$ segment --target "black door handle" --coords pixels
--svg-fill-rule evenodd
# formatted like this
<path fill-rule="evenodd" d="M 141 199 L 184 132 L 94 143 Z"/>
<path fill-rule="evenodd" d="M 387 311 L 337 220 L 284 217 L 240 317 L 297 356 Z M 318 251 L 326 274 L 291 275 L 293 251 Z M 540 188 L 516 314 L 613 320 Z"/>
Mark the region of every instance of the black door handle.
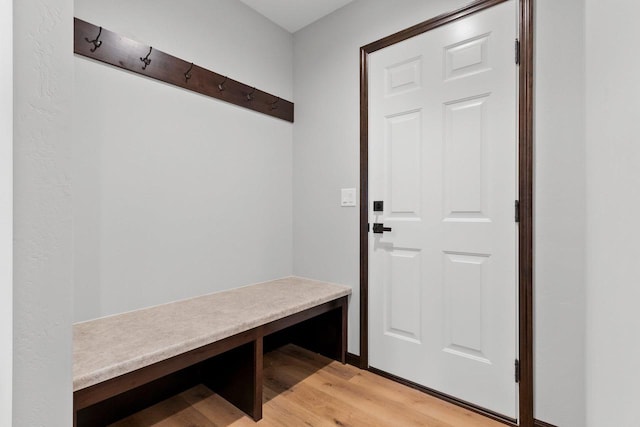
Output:
<path fill-rule="evenodd" d="M 390 227 L 384 227 L 384 224 L 380 223 L 374 223 L 373 226 L 373 233 L 380 234 L 381 234 L 386 231 L 392 231 L 392 228 Z"/>

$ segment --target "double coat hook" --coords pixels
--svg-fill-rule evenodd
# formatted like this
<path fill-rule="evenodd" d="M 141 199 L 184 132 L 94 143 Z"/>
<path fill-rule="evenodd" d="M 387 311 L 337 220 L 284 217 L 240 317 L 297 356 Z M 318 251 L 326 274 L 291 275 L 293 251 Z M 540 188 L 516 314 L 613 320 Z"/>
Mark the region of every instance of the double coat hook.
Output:
<path fill-rule="evenodd" d="M 193 68 L 193 62 L 192 62 L 189 68 L 184 74 L 185 80 L 187 84 L 192 77 L 192 76 L 191 72 Z"/>
<path fill-rule="evenodd" d="M 225 76 L 223 81 L 219 84 L 218 83 L 218 88 L 220 92 L 224 91 L 225 90 L 224 85 L 226 83 L 227 79 L 227 77 Z"/>
<path fill-rule="evenodd" d="M 99 30 L 97 37 L 93 40 L 89 40 L 89 38 L 85 37 L 86 42 L 90 43 L 94 45 L 94 47 L 90 49 L 91 52 L 95 52 L 102 44 L 102 41 L 99 40 L 102 32 L 102 27 L 100 27 Z"/>
<path fill-rule="evenodd" d="M 257 88 L 253 87 L 251 92 L 246 95 L 247 102 L 248 101 L 252 101 L 253 99 L 253 94 L 255 93 L 256 89 Z"/>
<path fill-rule="evenodd" d="M 149 57 L 151 53 L 153 48 L 151 47 L 150 46 L 149 51 L 145 58 L 140 57 L 140 59 L 144 64 L 145 65 L 141 68 L 144 70 L 146 70 L 146 69 L 150 64 L 152 60 Z"/>

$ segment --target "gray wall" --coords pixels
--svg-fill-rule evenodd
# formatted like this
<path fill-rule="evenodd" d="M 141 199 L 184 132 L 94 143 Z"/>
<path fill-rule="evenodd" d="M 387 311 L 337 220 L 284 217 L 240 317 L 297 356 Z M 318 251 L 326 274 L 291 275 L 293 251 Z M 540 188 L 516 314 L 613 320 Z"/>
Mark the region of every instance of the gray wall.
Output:
<path fill-rule="evenodd" d="M 609 2 L 586 0 L 586 19 L 586 70 L 587 212 L 587 361 L 586 379 L 588 427 L 638 425 L 638 406 L 640 391 L 637 381 L 640 362 L 640 316 L 638 306 L 640 299 L 640 282 L 636 268 L 640 257 L 638 214 L 640 207 L 640 145 L 638 139 L 640 132 L 640 85 L 638 81 L 639 58 L 635 53 L 635 46 L 640 37 L 640 27 L 637 22 L 640 6 L 639 2 L 628 0 Z"/>
<path fill-rule="evenodd" d="M 13 182 L 13 80 L 12 74 L 13 68 L 13 19 L 12 2 L 1 2 L 0 7 L 0 57 L 4 59 L 0 65 L 0 425 L 11 425 L 12 415 L 12 396 L 13 312 L 12 260 Z"/>
<path fill-rule="evenodd" d="M 537 418 L 562 427 L 581 427 L 585 425 L 585 396 L 584 392 L 585 360 L 585 205 L 586 183 L 585 179 L 584 78 L 585 55 L 584 0 L 537 0 L 536 26 L 535 87 L 535 234 L 534 238 L 535 328 L 535 414 Z"/>
<path fill-rule="evenodd" d="M 584 79 L 583 4 L 581 0 L 538 0 L 536 68 L 539 75 L 536 90 L 536 221 L 535 225 L 536 309 L 536 417 L 566 427 L 584 425 L 584 211 L 585 195 L 584 172 L 584 114 L 583 83 Z M 340 208 L 338 191 L 342 187 L 357 187 L 359 172 L 359 46 L 469 2 L 465 1 L 413 1 L 359 0 L 296 33 L 294 37 L 294 89 L 297 115 L 294 127 L 294 274 L 348 284 L 355 290 L 350 305 L 349 350 L 358 354 L 359 319 L 358 306 L 358 208 Z M 572 169 L 568 175 L 564 167 Z"/>
<path fill-rule="evenodd" d="M 72 422 L 71 349 L 72 296 L 73 292 L 72 254 L 71 155 L 71 113 L 73 78 L 72 35 L 73 2 L 69 0 L 23 0 L 14 2 L 14 246 L 14 332 L 13 425 L 17 427 L 48 426 L 69 426 Z"/>
<path fill-rule="evenodd" d="M 75 321 L 83 320 L 290 275 L 292 271 L 292 127 L 290 123 L 154 81 L 78 56 L 74 58 L 75 75 L 73 148 L 74 205 Z M 76 0 L 75 16 L 231 77 L 287 99 L 292 99 L 292 35 L 239 2 L 231 0 L 191 0 L 185 3 L 171 0 L 118 1 Z"/>

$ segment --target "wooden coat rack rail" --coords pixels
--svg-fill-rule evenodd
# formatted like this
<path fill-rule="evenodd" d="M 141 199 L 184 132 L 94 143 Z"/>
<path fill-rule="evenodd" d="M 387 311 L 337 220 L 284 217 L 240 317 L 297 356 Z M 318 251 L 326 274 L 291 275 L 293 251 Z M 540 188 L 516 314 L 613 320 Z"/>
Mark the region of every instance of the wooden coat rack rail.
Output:
<path fill-rule="evenodd" d="M 294 104 L 281 98 L 201 67 L 158 50 L 152 47 L 126 38 L 105 29 L 79 19 L 74 18 L 74 53 L 81 55 L 195 92 L 291 122 L 294 120 Z"/>

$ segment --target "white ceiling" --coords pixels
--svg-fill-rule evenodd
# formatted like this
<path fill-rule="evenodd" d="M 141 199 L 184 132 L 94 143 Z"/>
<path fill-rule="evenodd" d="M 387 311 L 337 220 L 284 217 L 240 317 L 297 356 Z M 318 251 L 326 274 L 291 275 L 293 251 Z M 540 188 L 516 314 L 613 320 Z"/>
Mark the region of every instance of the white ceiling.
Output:
<path fill-rule="evenodd" d="M 353 1 L 354 0 L 240 0 L 250 7 L 288 31 L 293 33 Z"/>

